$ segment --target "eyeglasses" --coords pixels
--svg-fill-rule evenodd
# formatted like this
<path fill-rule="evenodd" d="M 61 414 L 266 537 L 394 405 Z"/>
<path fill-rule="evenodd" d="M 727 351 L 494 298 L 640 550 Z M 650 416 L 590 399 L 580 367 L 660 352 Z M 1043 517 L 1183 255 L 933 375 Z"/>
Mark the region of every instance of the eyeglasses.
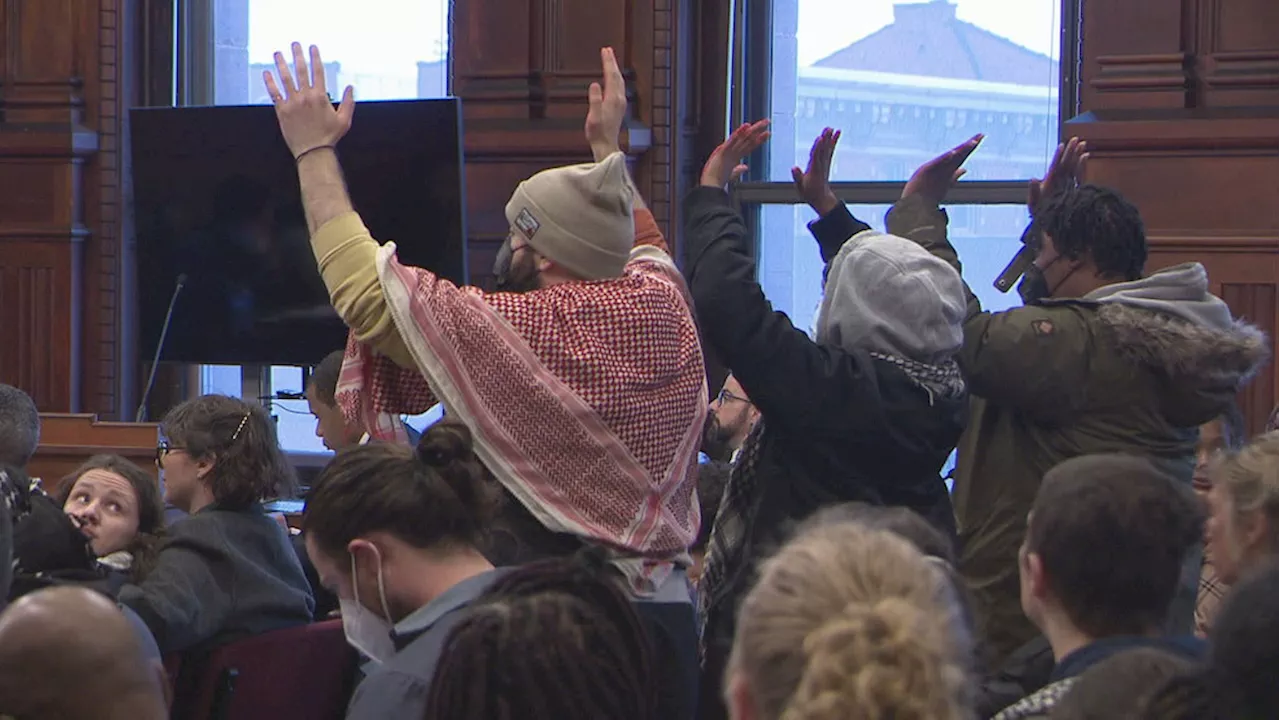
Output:
<path fill-rule="evenodd" d="M 155 452 L 155 463 L 159 469 L 163 469 L 163 458 L 171 452 L 185 450 L 183 447 L 172 445 L 167 441 L 162 441 L 157 444 Z"/>
<path fill-rule="evenodd" d="M 186 451 L 185 447 L 170 444 L 167 440 L 158 442 L 155 452 L 155 462 L 158 468 L 163 469 L 163 459 L 167 454 L 177 451 Z M 251 412 L 246 412 L 240 421 L 227 444 L 228 445 L 235 442 L 248 422 Z"/>
<path fill-rule="evenodd" d="M 716 402 L 722 405 L 731 402 L 741 402 L 750 404 L 750 400 L 745 397 L 737 395 L 726 389 L 722 389 L 716 398 Z"/>

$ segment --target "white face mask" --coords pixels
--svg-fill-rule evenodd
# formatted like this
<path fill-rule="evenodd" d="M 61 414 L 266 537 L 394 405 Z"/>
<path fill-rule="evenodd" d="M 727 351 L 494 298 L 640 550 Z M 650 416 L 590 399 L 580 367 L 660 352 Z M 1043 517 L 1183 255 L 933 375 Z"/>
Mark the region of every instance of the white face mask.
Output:
<path fill-rule="evenodd" d="M 351 553 L 351 571 L 354 599 L 339 598 L 340 609 L 345 637 L 350 645 L 379 665 L 388 661 L 397 653 L 391 635 L 393 625 L 386 600 L 380 556 L 378 558 L 377 583 L 384 616 L 380 616 L 366 608 L 359 600 L 359 592 L 354 553 Z"/>

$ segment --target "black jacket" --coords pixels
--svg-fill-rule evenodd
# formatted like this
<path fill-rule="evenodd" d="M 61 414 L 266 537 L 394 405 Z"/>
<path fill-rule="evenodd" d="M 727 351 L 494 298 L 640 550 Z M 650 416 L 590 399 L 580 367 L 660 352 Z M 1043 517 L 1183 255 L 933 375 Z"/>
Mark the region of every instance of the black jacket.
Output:
<path fill-rule="evenodd" d="M 687 249 L 686 276 L 705 343 L 713 350 L 741 384 L 765 422 L 757 468 L 758 495 L 747 521 L 746 549 L 719 596 L 711 598 L 705 635 L 708 672 L 715 676 L 731 642 L 735 607 L 750 585 L 754 562 L 778 545 L 790 526 L 824 506 L 853 501 L 914 509 L 953 537 L 955 524 L 948 492 L 939 473 L 962 431 L 968 405 L 964 399 L 933 399 L 893 364 L 872 358 L 870 354 L 817 344 L 782 313 L 773 311 L 758 284 L 744 224 L 725 191 L 703 187 L 693 190 L 684 201 L 684 239 Z M 810 226 L 828 263 L 847 239 L 868 228 L 841 206 Z M 792 238 L 765 238 L 765 242 L 790 242 Z"/>

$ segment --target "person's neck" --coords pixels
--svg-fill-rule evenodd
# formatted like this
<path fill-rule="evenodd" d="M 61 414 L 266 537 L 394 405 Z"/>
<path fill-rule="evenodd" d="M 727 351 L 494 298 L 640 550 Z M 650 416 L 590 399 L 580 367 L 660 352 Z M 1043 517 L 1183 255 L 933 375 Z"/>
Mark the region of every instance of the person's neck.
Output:
<path fill-rule="evenodd" d="M 1041 629 L 1052 649 L 1055 662 L 1060 662 L 1063 658 L 1095 641 L 1095 637 L 1081 631 L 1062 615 L 1056 612 L 1049 614 L 1044 620 Z"/>
<path fill-rule="evenodd" d="M 446 554 L 426 551 L 414 555 L 405 571 L 408 584 L 403 596 L 405 615 L 429 603 L 459 583 L 494 569 L 494 565 L 473 547 L 462 550 L 455 550 Z"/>
<path fill-rule="evenodd" d="M 185 510 L 189 515 L 193 514 L 216 502 L 211 490 L 202 484 L 196 491 Z"/>
<path fill-rule="evenodd" d="M 1100 275 L 1086 268 L 1082 268 L 1065 280 L 1062 287 L 1055 292 L 1055 296 L 1066 298 L 1082 298 L 1099 289 L 1123 281 L 1121 278 Z"/>

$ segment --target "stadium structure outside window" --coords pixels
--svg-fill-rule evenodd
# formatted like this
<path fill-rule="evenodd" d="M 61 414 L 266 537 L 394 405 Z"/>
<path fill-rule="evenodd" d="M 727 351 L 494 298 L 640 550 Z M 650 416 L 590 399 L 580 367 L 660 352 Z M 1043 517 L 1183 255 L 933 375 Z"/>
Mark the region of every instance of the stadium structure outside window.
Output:
<path fill-rule="evenodd" d="M 448 96 L 449 0 L 364 0 L 356 12 L 350 3 L 338 0 L 213 0 L 206 5 L 209 14 L 191 18 L 185 35 L 195 51 L 186 55 L 189 92 L 184 99 L 190 104 L 238 105 L 268 103 L 261 72 L 274 66 L 273 51 L 287 51 L 294 40 L 322 47 L 328 87 L 356 86 L 358 100 L 394 100 L 435 98 Z M 281 444 L 289 452 L 325 453 L 305 400 L 276 400 L 272 401 Z M 200 392 L 242 395 L 242 367 L 204 365 L 199 368 Z M 297 367 L 271 366 L 264 394 L 303 392 L 303 370 Z M 419 430 L 441 416 L 438 408 L 407 420 Z"/>
<path fill-rule="evenodd" d="M 948 196 L 949 234 L 963 261 L 965 278 L 987 310 L 1003 310 L 1019 302 L 1015 293 L 1000 294 L 991 284 L 1015 253 L 1029 216 L 1025 207 L 1028 179 L 1042 176 L 1059 141 L 1061 123 L 1075 114 L 1079 0 L 839 0 L 742 0 L 734 17 L 730 126 L 761 118 L 771 118 L 772 139 L 748 162 L 750 171 L 734 191 L 755 234 L 759 281 L 774 308 L 789 315 L 797 327 L 811 332 L 821 296 L 822 261 L 806 225 L 816 214 L 800 200 L 791 181 L 792 166 L 806 167 L 811 144 L 826 126 L 843 131 L 830 171 L 835 191 L 857 217 L 878 229 L 884 229 L 884 214 L 901 193 L 903 185 L 918 165 L 980 132 L 987 139 L 966 164 L 967 176 Z M 1068 63 L 1061 62 L 1063 47 L 1068 49 Z"/>

